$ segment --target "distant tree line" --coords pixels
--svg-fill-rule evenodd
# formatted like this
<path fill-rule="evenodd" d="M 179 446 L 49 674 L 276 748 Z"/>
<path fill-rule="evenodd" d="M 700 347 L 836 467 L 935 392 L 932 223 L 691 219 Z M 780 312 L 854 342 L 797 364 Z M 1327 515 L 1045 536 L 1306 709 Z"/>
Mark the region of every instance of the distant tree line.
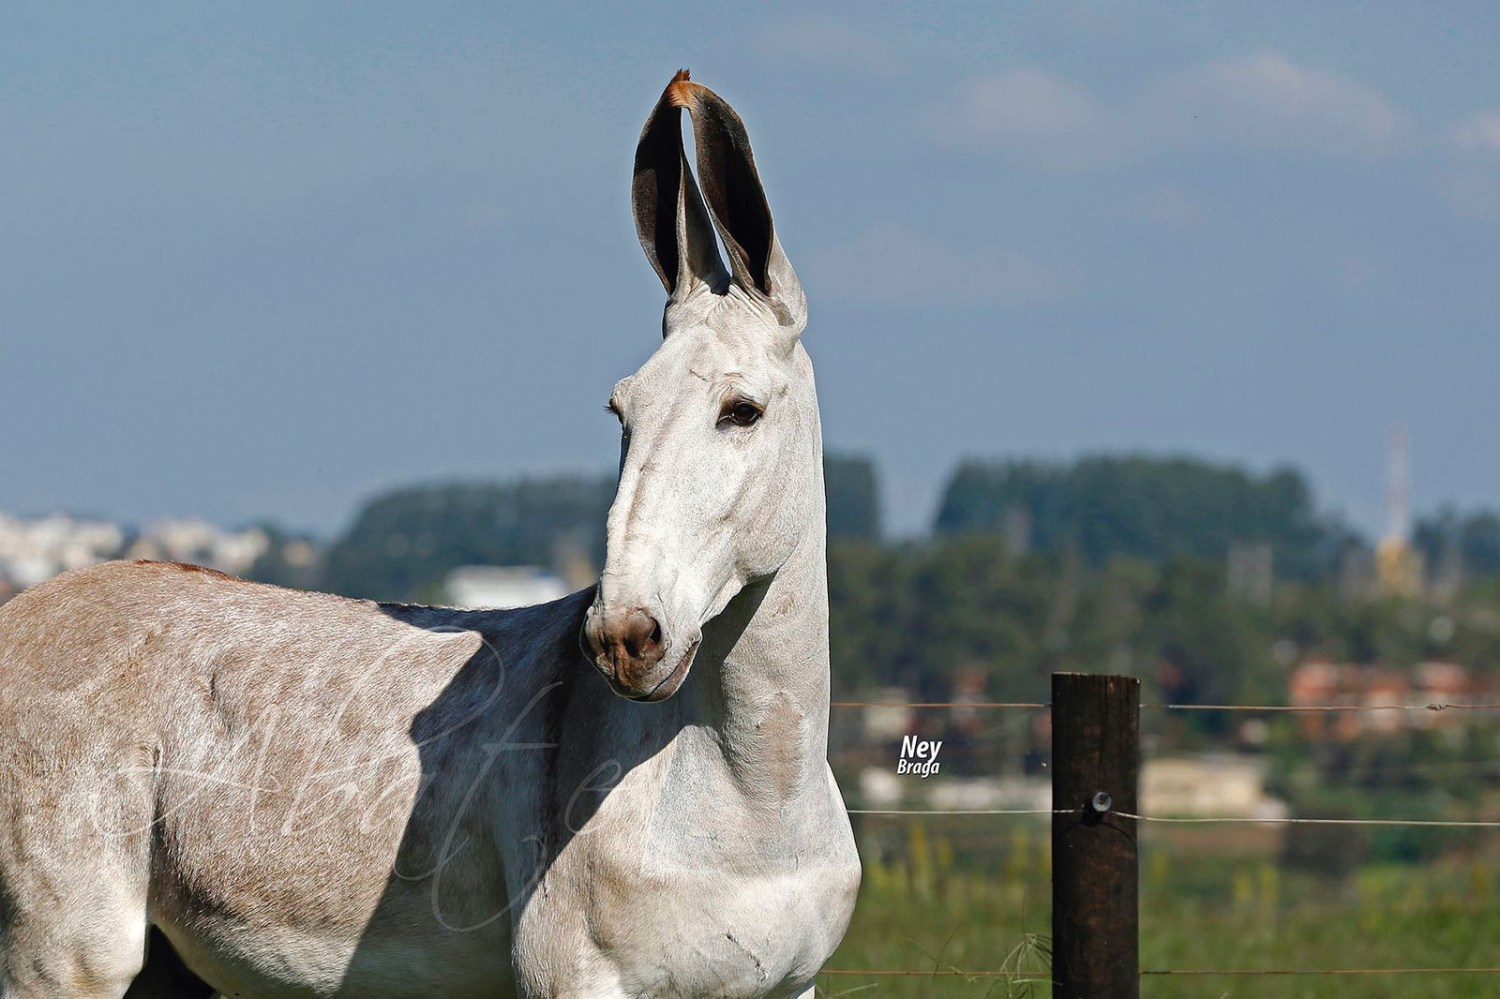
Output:
<path fill-rule="evenodd" d="M 1275 699 L 1284 692 L 1288 662 L 1307 655 L 1402 665 L 1437 656 L 1488 669 L 1500 663 L 1500 623 L 1491 609 L 1500 595 L 1500 517 L 1444 511 L 1419 523 L 1414 540 L 1434 565 L 1439 557 L 1458 558 L 1472 584 L 1445 602 L 1349 595 L 1340 571 L 1340 554 L 1369 544 L 1336 519 L 1318 511 L 1305 478 L 1290 468 L 1259 474 L 1185 457 L 1103 456 L 1068 462 L 967 462 L 956 469 L 943 492 L 930 539 L 892 544 L 883 538 L 876 468 L 867 457 L 831 456 L 825 461 L 835 684 L 847 692 L 891 683 L 941 696 L 960 671 L 982 671 L 994 696 L 1034 698 L 1055 668 L 1105 669 L 1141 675 L 1169 697 L 1185 700 Z M 371 499 L 315 564 L 282 560 L 275 544 L 253 574 L 270 581 L 380 599 L 441 599 L 441 581 L 458 565 L 600 563 L 614 476 L 574 476 L 495 483 L 446 483 L 397 489 Z M 1234 548 L 1252 544 L 1269 548 L 1277 584 L 1265 600 L 1236 593 L 1228 568 Z"/>
<path fill-rule="evenodd" d="M 1036 552 L 1014 555 L 998 535 L 972 534 L 906 545 L 840 544 L 830 548 L 830 592 L 835 686 L 847 692 L 889 685 L 911 688 L 941 700 L 959 673 L 974 669 L 987 675 L 990 695 L 1031 701 L 1046 694 L 1048 673 L 1057 670 L 1107 671 L 1140 676 L 1157 694 L 1175 701 L 1205 703 L 1275 703 L 1286 695 L 1289 668 L 1309 658 L 1407 667 L 1429 659 L 1445 659 L 1481 670 L 1500 670 L 1500 618 L 1493 612 L 1500 595 L 1500 576 L 1482 577 L 1447 601 L 1348 594 L 1334 581 L 1283 583 L 1265 606 L 1236 597 L 1227 582 L 1225 561 L 1180 554 L 1157 564 L 1118 556 L 1092 568 L 1079 555 Z"/>
<path fill-rule="evenodd" d="M 348 531 L 327 550 L 324 579 L 331 590 L 349 595 L 389 599 L 432 599 L 450 570 L 463 565 L 553 565 L 563 548 L 572 548 L 598 563 L 603 554 L 605 517 L 614 492 L 613 478 L 560 477 L 501 483 L 450 483 L 405 487 L 376 497 L 361 509 Z"/>
<path fill-rule="evenodd" d="M 1283 468 L 1258 477 L 1240 468 L 1185 457 L 1095 456 L 1068 463 L 1021 461 L 963 463 L 948 482 L 934 525 L 938 535 L 1002 533 L 1037 551 L 1057 553 L 1072 549 L 1095 568 L 1122 556 L 1158 564 L 1177 557 L 1224 558 L 1232 546 L 1259 543 L 1271 546 L 1277 571 L 1287 578 L 1310 579 L 1326 576 L 1334 570 L 1342 547 L 1354 539 L 1348 528 L 1316 510 L 1310 487 L 1297 471 Z"/>
<path fill-rule="evenodd" d="M 273 543 L 252 574 L 266 581 L 377 599 L 440 599 L 443 579 L 455 568 L 466 565 L 537 565 L 554 568 L 572 558 L 599 567 L 604 555 L 606 515 L 615 491 L 614 475 L 528 478 L 510 482 L 450 482 L 403 487 L 375 496 L 358 511 L 350 527 L 326 549 L 318 567 L 288 565 L 282 544 Z M 830 539 L 875 541 L 881 534 L 879 494 L 873 463 L 868 458 L 830 455 L 824 461 Z M 272 526 L 273 542 L 282 537 Z"/>

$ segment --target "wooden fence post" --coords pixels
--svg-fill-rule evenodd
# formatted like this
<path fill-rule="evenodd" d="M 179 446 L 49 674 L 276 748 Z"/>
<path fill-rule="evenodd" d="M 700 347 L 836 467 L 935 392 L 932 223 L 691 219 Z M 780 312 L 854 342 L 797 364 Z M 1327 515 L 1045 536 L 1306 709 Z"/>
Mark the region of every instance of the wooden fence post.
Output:
<path fill-rule="evenodd" d="M 1129 677 L 1055 672 L 1052 677 L 1052 808 L 1068 812 L 1052 815 L 1053 961 L 1054 996 L 1064 999 L 1139 996 L 1137 822 L 1117 813 L 1136 813 L 1139 763 L 1139 681 Z"/>

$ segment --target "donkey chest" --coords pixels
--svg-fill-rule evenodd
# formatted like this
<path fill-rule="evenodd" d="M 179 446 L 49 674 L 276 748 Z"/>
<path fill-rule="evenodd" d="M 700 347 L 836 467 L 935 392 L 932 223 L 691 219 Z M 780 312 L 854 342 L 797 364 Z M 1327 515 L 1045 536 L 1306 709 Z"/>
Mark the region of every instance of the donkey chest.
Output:
<path fill-rule="evenodd" d="M 536 896 L 519 926 L 518 954 L 548 954 L 543 977 L 556 986 L 573 975 L 591 982 L 592 994 L 626 996 L 775 996 L 800 994 L 835 948 L 846 928 L 859 878 L 858 862 L 846 821 L 827 830 L 821 840 L 806 829 L 790 829 L 775 846 L 757 852 L 735 837 L 698 836 L 691 839 L 657 839 L 649 827 L 614 836 L 607 830 L 575 838 L 548 876 L 548 889 Z M 573 935 L 556 931 L 570 923 L 578 929 Z"/>
<path fill-rule="evenodd" d="M 550 898 L 550 904 L 579 913 L 586 931 L 572 955 L 554 954 L 553 968 L 573 979 L 581 950 L 587 978 L 600 995 L 641 996 L 775 996 L 800 994 L 836 945 L 849 918 L 843 898 L 847 872 L 760 876 L 709 870 L 682 870 L 645 877 L 638 871 L 608 870 L 608 866 L 592 868 L 592 880 Z M 524 952 L 532 942 L 555 947 L 565 936 L 544 941 L 518 941 Z M 553 918 L 542 921 L 555 927 L 562 920 Z"/>

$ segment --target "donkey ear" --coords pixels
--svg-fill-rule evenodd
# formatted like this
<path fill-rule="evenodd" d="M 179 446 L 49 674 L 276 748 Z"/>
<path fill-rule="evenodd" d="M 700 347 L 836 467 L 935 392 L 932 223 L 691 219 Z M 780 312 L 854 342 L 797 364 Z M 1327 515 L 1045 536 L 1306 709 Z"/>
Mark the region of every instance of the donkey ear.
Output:
<path fill-rule="evenodd" d="M 679 106 L 671 101 L 672 86 L 687 78 L 687 71 L 680 71 L 660 98 L 641 134 L 635 157 L 632 203 L 639 238 L 646 255 L 673 299 L 681 298 L 703 283 L 720 292 L 727 286 L 728 277 L 717 249 L 714 233 L 685 155 L 680 124 Z"/>
<path fill-rule="evenodd" d="M 728 253 L 736 285 L 770 305 L 781 323 L 799 333 L 806 323 L 806 304 L 801 285 L 780 245 L 744 123 L 729 104 L 708 88 L 690 81 L 685 71 L 668 88 L 666 96 L 674 106 L 689 109 L 693 123 L 699 175 L 715 225 Z"/>

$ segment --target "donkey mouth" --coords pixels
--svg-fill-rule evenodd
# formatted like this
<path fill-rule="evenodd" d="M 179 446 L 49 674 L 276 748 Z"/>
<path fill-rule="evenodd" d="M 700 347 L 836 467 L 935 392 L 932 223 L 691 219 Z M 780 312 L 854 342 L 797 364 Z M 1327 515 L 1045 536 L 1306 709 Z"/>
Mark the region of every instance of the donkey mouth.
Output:
<path fill-rule="evenodd" d="M 641 702 L 655 702 L 664 700 L 672 696 L 681 686 L 687 676 L 701 643 L 701 637 L 690 645 L 670 672 L 651 690 L 642 694 L 626 694 L 629 699 Z"/>

